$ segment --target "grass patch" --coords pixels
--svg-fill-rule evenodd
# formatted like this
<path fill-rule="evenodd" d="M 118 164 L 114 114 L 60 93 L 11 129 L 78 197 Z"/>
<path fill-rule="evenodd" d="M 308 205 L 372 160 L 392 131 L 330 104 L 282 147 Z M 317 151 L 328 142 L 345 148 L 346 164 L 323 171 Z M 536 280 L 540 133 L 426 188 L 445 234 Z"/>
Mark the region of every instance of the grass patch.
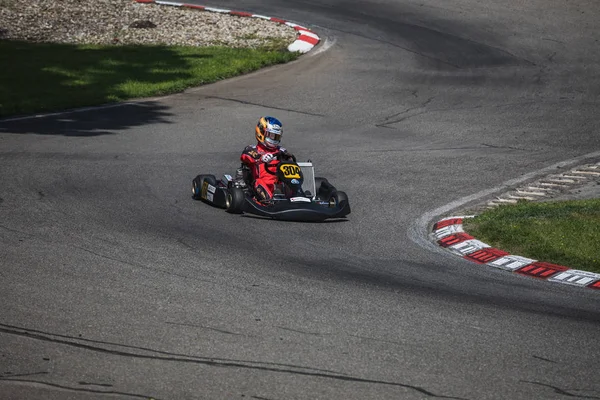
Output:
<path fill-rule="evenodd" d="M 236 49 L 224 47 L 140 46 L 113 46 L 36 43 L 0 40 L 0 63 L 2 70 L 0 77 L 0 117 L 38 112 L 45 112 L 122 101 L 127 99 L 163 95 L 182 91 L 187 88 L 213 82 L 253 71 L 267 66 L 290 61 L 299 56 L 284 49 L 286 44 L 276 41 L 261 49 Z"/>
<path fill-rule="evenodd" d="M 515 205 L 502 206 L 485 212 L 475 218 L 462 221 L 467 232 L 482 241 L 513 254 L 524 256 L 577 269 L 600 273 L 600 199 L 538 203 L 522 202 Z"/>

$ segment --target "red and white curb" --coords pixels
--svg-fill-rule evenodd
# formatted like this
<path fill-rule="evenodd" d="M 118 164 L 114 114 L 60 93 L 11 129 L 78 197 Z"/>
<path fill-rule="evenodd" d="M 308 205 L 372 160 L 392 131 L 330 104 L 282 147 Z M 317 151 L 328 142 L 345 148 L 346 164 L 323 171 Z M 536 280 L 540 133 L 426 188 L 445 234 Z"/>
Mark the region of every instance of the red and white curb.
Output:
<path fill-rule="evenodd" d="M 188 4 L 168 1 L 156 0 L 134 0 L 138 3 L 166 5 L 194 9 L 202 11 L 222 13 L 242 17 L 258 18 L 286 25 L 296 30 L 299 36 L 297 38 L 293 43 L 288 46 L 288 51 L 295 52 L 305 53 L 309 51 L 320 42 L 319 36 L 307 28 L 291 22 L 277 18 L 254 14 L 246 12 L 236 11 L 225 9 L 215 8 L 192 4 Z"/>
<path fill-rule="evenodd" d="M 494 248 L 489 245 L 478 240 L 464 231 L 462 223 L 465 218 L 470 218 L 474 216 L 457 216 L 443 219 L 434 224 L 431 236 L 439 245 L 456 255 L 473 262 L 508 271 L 553 282 L 600 290 L 600 274 L 572 269 L 564 266 L 553 264 L 511 254 L 502 250 Z"/>

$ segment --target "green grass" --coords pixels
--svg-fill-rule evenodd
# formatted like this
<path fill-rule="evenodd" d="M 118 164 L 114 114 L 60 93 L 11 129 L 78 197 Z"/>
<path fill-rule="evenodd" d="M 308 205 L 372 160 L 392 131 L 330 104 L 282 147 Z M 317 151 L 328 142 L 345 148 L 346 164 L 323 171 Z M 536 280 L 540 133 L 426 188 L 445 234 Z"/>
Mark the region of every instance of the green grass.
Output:
<path fill-rule="evenodd" d="M 34 43 L 0 40 L 0 63 L 2 70 L 0 77 L 0 117 L 38 112 L 45 112 L 122 101 L 127 99 L 169 94 L 182 91 L 187 88 L 204 84 L 250 72 L 266 66 L 287 62 L 297 58 L 297 54 L 286 51 L 284 42 L 274 40 L 262 49 L 235 49 L 223 47 L 137 46 L 110 46 Z"/>
<path fill-rule="evenodd" d="M 485 212 L 473 219 L 468 219 L 463 222 L 466 231 L 481 241 L 510 253 L 565 266 L 572 268 L 600 273 L 600 199 L 538 203 L 523 202 L 512 206 L 503 206 Z"/>

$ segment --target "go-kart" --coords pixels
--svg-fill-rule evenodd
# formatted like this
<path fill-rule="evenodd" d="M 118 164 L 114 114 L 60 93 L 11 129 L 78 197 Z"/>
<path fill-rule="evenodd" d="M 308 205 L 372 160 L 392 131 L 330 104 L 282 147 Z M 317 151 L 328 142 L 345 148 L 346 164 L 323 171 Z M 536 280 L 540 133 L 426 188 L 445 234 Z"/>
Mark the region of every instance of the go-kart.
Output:
<path fill-rule="evenodd" d="M 277 176 L 273 198 L 267 202 L 259 201 L 254 189 L 254 182 L 250 169 L 244 164 L 236 171 L 235 178 L 230 175 L 226 174 L 218 181 L 214 175 L 197 175 L 192 182 L 192 198 L 226 209 L 228 213 L 239 214 L 246 213 L 280 220 L 299 221 L 321 221 L 333 218 L 345 218 L 350 212 L 350 207 L 346 193 L 338 190 L 328 182 L 326 178 L 314 176 L 314 168 L 312 162 L 297 162 L 294 156 L 280 153 L 264 167 L 267 172 Z"/>

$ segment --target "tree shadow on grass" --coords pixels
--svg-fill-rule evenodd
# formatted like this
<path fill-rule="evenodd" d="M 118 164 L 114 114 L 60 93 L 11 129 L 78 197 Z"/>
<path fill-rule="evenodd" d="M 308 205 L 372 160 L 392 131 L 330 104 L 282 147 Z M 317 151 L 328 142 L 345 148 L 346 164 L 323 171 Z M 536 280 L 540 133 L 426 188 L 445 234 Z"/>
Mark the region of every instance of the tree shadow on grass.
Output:
<path fill-rule="evenodd" d="M 0 64 L 5 67 L 0 80 L 0 118 L 11 116 L 53 112 L 69 109 L 115 103 L 129 99 L 167 94 L 185 89 L 193 78 L 190 69 L 198 66 L 203 59 L 210 60 L 213 55 L 197 50 L 190 51 L 163 46 L 142 47 L 138 46 L 82 46 L 63 44 L 33 43 L 7 41 L 0 41 Z M 72 136 L 100 135 L 129 126 L 160 122 L 165 122 L 165 107 L 152 102 L 146 102 L 105 110 L 101 113 L 79 112 L 69 112 L 68 116 L 37 118 L 32 120 L 0 121 L 0 132 L 50 134 Z"/>

